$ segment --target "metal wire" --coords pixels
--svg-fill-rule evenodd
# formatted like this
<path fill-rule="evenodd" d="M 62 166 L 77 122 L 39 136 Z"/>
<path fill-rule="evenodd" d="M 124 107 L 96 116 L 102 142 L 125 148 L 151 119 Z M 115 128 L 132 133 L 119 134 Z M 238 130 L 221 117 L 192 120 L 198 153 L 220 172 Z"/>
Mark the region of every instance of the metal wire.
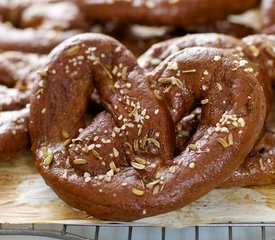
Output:
<path fill-rule="evenodd" d="M 132 240 L 134 235 L 133 230 L 135 229 L 148 228 L 145 226 L 138 225 L 134 225 L 113 224 L 91 225 L 67 225 L 65 224 L 60 226 L 60 230 L 43 230 L 42 225 L 38 224 L 31 224 L 29 228 L 22 227 L 22 230 L 17 224 L 13 229 L 13 225 L 0 224 L 0 239 L 2 235 L 35 236 L 42 237 L 48 237 L 57 239 L 72 240 L 82 240 L 86 239 L 95 240 L 101 240 L 100 235 L 101 230 L 105 231 L 106 226 L 112 229 L 109 231 L 115 231 L 119 228 L 128 228 L 124 239 Z M 267 228 L 273 228 L 275 231 L 275 223 L 267 223 L 263 222 L 257 223 L 237 223 L 227 222 L 229 223 L 211 224 L 196 226 L 193 227 L 194 231 L 194 240 L 200 240 L 201 231 L 203 228 L 224 227 L 228 229 L 228 240 L 234 240 L 235 231 L 237 232 L 240 227 L 250 228 L 251 227 L 257 227 L 260 232 L 260 240 L 267 240 L 266 232 Z M 88 227 L 91 229 L 91 233 L 89 237 L 82 236 L 69 232 L 70 227 L 82 227 Z M 167 235 L 167 228 L 162 227 L 157 229 L 161 230 L 160 231 L 160 240 L 165 240 L 170 238 Z M 92 234 L 92 230 L 94 230 L 94 234 Z M 182 231 L 186 230 L 184 227 Z M 226 239 L 226 235 L 225 237 L 222 239 Z"/>

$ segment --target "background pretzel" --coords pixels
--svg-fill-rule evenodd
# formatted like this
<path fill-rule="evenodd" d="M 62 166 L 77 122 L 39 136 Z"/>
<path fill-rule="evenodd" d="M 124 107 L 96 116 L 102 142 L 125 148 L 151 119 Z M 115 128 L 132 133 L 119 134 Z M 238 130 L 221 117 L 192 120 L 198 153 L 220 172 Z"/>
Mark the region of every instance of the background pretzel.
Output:
<path fill-rule="evenodd" d="M 175 25 L 184 27 L 189 26 L 197 26 L 225 18 L 228 14 L 239 13 L 256 6 L 259 1 L 255 0 L 246 0 L 241 2 L 237 1 L 222 0 L 218 1 L 213 1 L 210 3 L 206 0 L 195 0 L 191 1 L 185 0 L 172 1 L 164 0 L 159 1 L 143 0 L 126 1 L 118 0 L 111 1 L 103 0 L 99 1 L 85 0 L 75 0 L 90 19 L 97 20 L 104 22 L 108 21 L 123 22 L 131 22 L 150 25 Z"/>
<path fill-rule="evenodd" d="M 237 67 L 235 62 L 242 59 L 224 50 L 200 48 L 187 49 L 171 56 L 161 63 L 159 67 L 150 73 L 146 73 L 138 65 L 131 53 L 115 40 L 102 35 L 85 34 L 77 36 L 66 41 L 54 50 L 48 58 L 47 75 L 42 78 L 45 83 L 43 88 L 37 86 L 34 90 L 31 101 L 30 130 L 37 167 L 47 183 L 67 203 L 101 219 L 116 220 L 130 220 L 174 210 L 193 201 L 221 183 L 238 166 L 254 145 L 263 127 L 266 112 L 265 97 L 262 88 L 254 74 Z M 201 101 L 205 102 L 200 125 L 192 140 L 204 153 L 196 153 L 186 149 L 174 157 L 174 124 L 190 111 L 194 105 Z M 84 124 L 85 111 L 94 87 L 98 89 L 102 101 L 107 110 L 99 114 L 87 128 Z M 237 124 L 227 126 L 234 141 L 231 146 L 225 146 L 223 139 L 228 136 L 224 132 L 214 131 L 211 139 L 205 138 L 207 131 L 215 129 L 215 125 L 219 123 L 223 124 L 224 119 L 234 118 Z M 169 111 L 157 98 L 156 92 L 149 89 L 148 82 L 162 83 L 160 90 L 165 90 L 166 85 L 172 85 L 166 96 L 165 103 Z M 216 83 L 216 79 L 220 81 L 225 91 L 220 91 L 214 87 L 205 92 L 200 89 L 206 83 L 213 87 Z M 206 67 L 211 76 L 203 80 Z M 185 72 L 195 67 L 196 71 L 192 75 Z M 243 93 L 233 95 L 230 88 Z M 223 99 L 228 102 L 224 104 L 216 99 Z M 247 67 L 253 67 L 247 62 Z M 251 125 L 254 130 L 252 134 Z"/>
<path fill-rule="evenodd" d="M 76 5 L 69 1 L 52 1 L 48 0 L 40 1 L 31 0 L 23 1 L 14 0 L 8 1 L 7 0 L 0 3 L 0 19 L 2 20 L 2 24 L 0 24 L 0 50 L 14 50 L 28 52 L 47 53 L 60 42 L 87 29 L 87 24 L 83 15 Z"/>
<path fill-rule="evenodd" d="M 1 161 L 6 161 L 18 155 L 30 147 L 28 126 L 29 120 L 29 109 L 26 107 L 29 101 L 31 91 L 30 91 L 33 85 L 37 70 L 40 69 L 45 58 L 34 54 L 29 54 L 18 52 L 6 52 L 0 54 L 0 85 L 0 97 L 0 128 L 1 132 L 0 137 L 0 151 Z"/>
<path fill-rule="evenodd" d="M 214 34 L 196 34 L 170 40 L 156 44 L 143 55 L 139 59 L 139 63 L 146 68 L 152 69 L 161 61 L 174 52 L 190 47 L 199 46 L 217 47 L 224 49 L 231 49 L 242 56 L 246 56 L 258 64 L 262 71 L 267 73 L 266 80 L 261 82 L 266 93 L 267 109 L 269 111 L 272 101 L 272 93 L 270 80 L 274 80 L 274 70 L 273 66 L 275 58 L 273 51 L 275 44 L 274 36 L 256 35 L 245 38 L 242 41 L 229 36 Z M 259 142 L 245 160 L 244 164 L 237 170 L 231 176 L 222 186 L 236 186 L 259 185 L 263 185 L 273 183 L 275 180 L 274 176 L 275 166 L 275 133 L 266 130 L 263 136 L 259 141 Z M 177 146 L 180 150 L 188 145 L 188 142 L 198 126 L 201 112 L 196 110 L 179 122 L 176 127 L 177 139 Z"/>

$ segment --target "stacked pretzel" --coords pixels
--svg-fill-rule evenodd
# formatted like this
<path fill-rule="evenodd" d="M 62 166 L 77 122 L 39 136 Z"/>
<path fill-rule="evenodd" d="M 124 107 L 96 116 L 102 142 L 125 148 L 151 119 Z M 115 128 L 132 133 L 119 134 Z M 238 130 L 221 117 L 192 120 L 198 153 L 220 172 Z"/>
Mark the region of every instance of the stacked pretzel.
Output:
<path fill-rule="evenodd" d="M 9 29 L 10 40 L 3 35 L 0 39 L 0 49 L 7 51 L 0 54 L 1 88 L 0 148 L 1 160 L 7 160 L 29 148 L 30 140 L 37 168 L 49 186 L 66 202 L 73 207 L 80 209 L 95 217 L 106 220 L 129 221 L 175 210 L 189 204 L 216 187 L 263 185 L 275 183 L 275 134 L 266 127 L 266 119 L 272 108 L 272 85 L 275 81 L 275 35 L 254 35 L 240 39 L 222 34 L 197 34 L 171 39 L 155 44 L 137 59 L 130 50 L 113 38 L 100 34 L 86 33 L 69 38 L 54 48 L 48 56 L 7 50 L 41 53 L 47 53 L 55 46 L 69 36 L 86 31 L 91 27 L 90 21 L 103 24 L 108 32 L 121 37 L 120 41 L 129 46 L 137 39 L 122 36 L 133 28 L 128 22 L 151 25 L 164 25 L 187 29 L 197 29 L 225 18 L 228 14 L 241 12 L 258 4 L 257 0 L 247 0 L 242 2 L 222 0 L 209 6 L 209 1 L 199 0 L 156 1 L 152 0 L 130 1 L 98 1 L 86 0 L 64 1 L 14 1 L 1 2 L 0 9 L 2 23 L 0 28 Z M 274 2 L 262 1 L 262 11 L 266 13 L 263 19 L 263 32 L 272 33 L 274 26 L 272 22 Z M 29 31 L 36 33 L 36 39 L 31 42 Z M 62 11 L 70 13 L 64 21 Z M 54 34 L 50 42 L 47 33 Z M 7 21 L 12 23 L 13 28 L 7 26 Z M 24 34 L 19 39 L 18 32 Z M 142 51 L 134 46 L 138 53 Z M 120 26 L 126 27 L 121 32 Z"/>

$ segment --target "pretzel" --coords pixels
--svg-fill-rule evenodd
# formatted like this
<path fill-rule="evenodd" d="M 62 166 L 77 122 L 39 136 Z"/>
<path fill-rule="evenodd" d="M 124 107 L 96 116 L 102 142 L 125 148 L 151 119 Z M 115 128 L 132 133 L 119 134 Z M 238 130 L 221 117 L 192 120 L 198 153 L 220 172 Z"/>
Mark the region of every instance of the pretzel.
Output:
<path fill-rule="evenodd" d="M 262 26 L 262 32 L 268 34 L 275 34 L 275 1 L 273 0 L 262 0 L 261 7 Z"/>
<path fill-rule="evenodd" d="M 27 106 L 30 96 L 30 90 L 33 85 L 37 70 L 41 68 L 45 57 L 32 54 L 28 54 L 14 51 L 12 52 L 5 52 L 0 54 L 0 84 L 5 84 L 0 86 L 0 128 L 1 132 L 0 137 L 0 161 L 6 161 L 17 156 L 30 147 L 28 126 L 29 120 L 29 110 Z"/>
<path fill-rule="evenodd" d="M 272 93 L 270 79 L 274 81 L 274 70 L 271 66 L 274 64 L 275 56 L 272 49 L 275 47 L 275 40 L 274 36 L 256 35 L 244 38 L 242 41 L 232 37 L 224 35 L 212 34 L 196 34 L 170 40 L 156 44 L 139 58 L 140 65 L 149 69 L 153 69 L 161 61 L 174 52 L 190 47 L 199 46 L 216 47 L 224 49 L 232 49 L 237 53 L 248 58 L 258 64 L 258 66 L 262 68 L 262 71 L 267 73 L 267 77 L 265 81 L 260 81 L 266 93 L 267 112 L 269 112 L 272 101 Z M 251 153 L 247 156 L 243 164 L 240 168 L 233 172 L 232 176 L 224 183 L 220 186 L 226 187 L 233 186 L 264 185 L 274 183 L 275 159 L 275 133 L 266 130 L 259 142 L 253 149 Z M 200 116 L 200 112 L 193 112 L 178 123 L 176 127 L 177 139 L 177 148 L 180 150 L 188 145 L 188 142 L 193 134 L 198 125 Z"/>
<path fill-rule="evenodd" d="M 264 92 L 254 73 L 245 72 L 243 68 L 236 68 L 236 61 L 241 61 L 240 57 L 234 55 L 229 51 L 206 48 L 192 48 L 176 53 L 165 60 L 153 71 L 148 73 L 138 65 L 136 59 L 123 45 L 111 38 L 98 34 L 82 34 L 67 40 L 57 47 L 48 57 L 47 70 L 40 81 L 44 81 L 43 88 L 36 86 L 31 97 L 30 120 L 30 131 L 37 168 L 49 186 L 67 203 L 100 219 L 127 221 L 175 210 L 192 202 L 223 182 L 240 163 L 253 147 L 263 127 L 266 111 Z M 192 140 L 204 153 L 196 153 L 187 149 L 174 156 L 174 122 L 179 121 L 197 103 L 201 101 L 205 103 L 200 125 Z M 95 87 L 106 110 L 97 115 L 90 125 L 84 126 L 85 112 L 92 92 Z M 230 147 L 223 144 L 229 133 L 213 131 L 218 123 L 225 124 L 223 120 L 233 118 L 234 124 L 226 125 L 234 142 Z M 171 85 L 165 97 L 165 104 L 158 100 L 154 86 L 149 87 L 148 82 L 155 82 L 161 92 Z M 201 87 L 206 83 L 213 87 L 218 79 L 226 91 L 220 91 L 214 87 L 208 91 L 202 91 Z M 207 69 L 211 76 L 204 80 L 202 78 Z M 231 87 L 242 94 L 232 94 Z M 208 131 L 212 131 L 211 139 L 206 137 Z M 197 69 L 191 74 L 185 74 L 191 69 Z M 217 99 L 223 99 L 228 103 L 224 104 Z M 254 66 L 248 62 L 246 67 Z"/>
<path fill-rule="evenodd" d="M 131 22 L 148 25 L 168 25 L 185 27 L 188 26 L 198 26 L 225 18 L 228 14 L 239 13 L 257 5 L 259 1 L 255 0 L 234 1 L 226 0 L 212 1 L 211 4 L 206 0 L 181 0 L 173 1 L 163 0 L 159 1 L 151 0 L 134 0 L 130 1 L 116 0 L 111 1 L 105 0 L 96 1 L 88 0 L 74 0 L 82 9 L 90 19 L 105 22 L 109 22 L 111 21 L 127 23 Z"/>
<path fill-rule="evenodd" d="M 161 27 L 143 26 L 132 24 L 117 24 L 113 23 L 103 24 L 100 25 L 96 24 L 91 30 L 91 32 L 103 33 L 111 36 L 117 39 L 122 43 L 137 56 L 139 56 L 155 43 L 167 40 L 167 39 L 174 38 L 178 36 L 182 36 L 188 33 L 196 33 L 200 32 L 207 33 L 205 32 L 225 33 L 232 36 L 238 37 L 242 37 L 256 33 L 255 30 L 251 28 L 225 20 L 222 21 L 217 21 L 217 22 L 193 28 L 191 27 L 184 29 L 177 27 Z"/>
<path fill-rule="evenodd" d="M 239 23 L 235 23 L 231 22 L 228 20 L 220 20 L 213 23 L 198 26 L 194 27 L 188 27 L 187 26 L 186 31 L 190 33 L 220 33 L 233 36 L 238 38 L 242 38 L 256 33 L 256 30 L 251 27 L 243 25 Z M 183 34 L 179 35 L 177 36 L 183 36 Z"/>
<path fill-rule="evenodd" d="M 58 44 L 66 39 L 87 29 L 87 24 L 82 14 L 76 5 L 69 1 L 58 1 L 52 2 L 48 0 L 38 2 L 33 0 L 23 1 L 11 0 L 13 1 L 6 1 L 0 4 L 0 11 L 2 22 L 0 25 L 0 50 L 12 50 L 28 52 L 43 53 L 48 53 Z M 10 22 L 7 24 L 4 22 Z"/>

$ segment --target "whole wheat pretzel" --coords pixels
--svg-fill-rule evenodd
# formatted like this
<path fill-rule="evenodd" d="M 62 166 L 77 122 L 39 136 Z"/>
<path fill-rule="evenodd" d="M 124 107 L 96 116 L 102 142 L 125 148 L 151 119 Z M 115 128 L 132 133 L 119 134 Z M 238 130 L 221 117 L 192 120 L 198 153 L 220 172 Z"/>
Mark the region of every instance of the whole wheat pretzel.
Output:
<path fill-rule="evenodd" d="M 87 29 L 87 24 L 82 13 L 74 3 L 70 1 L 51 1 L 47 0 L 41 1 L 29 0 L 23 1 L 15 0 L 0 2 L 0 18 L 2 22 L 0 25 L 0 50 L 12 50 L 28 52 L 43 53 L 47 53 L 58 44 L 64 40 Z"/>
<path fill-rule="evenodd" d="M 190 47 L 199 46 L 215 47 L 225 49 L 232 49 L 233 51 L 246 57 L 258 64 L 262 71 L 267 73 L 266 80 L 261 82 L 266 93 L 267 110 L 269 111 L 272 101 L 272 93 L 270 80 L 275 80 L 274 69 L 275 51 L 274 53 L 275 39 L 273 36 L 258 35 L 247 37 L 241 40 L 229 36 L 218 34 L 196 34 L 170 40 L 156 44 L 140 57 L 139 60 L 140 65 L 148 69 L 152 69 L 168 56 L 174 52 Z M 240 168 L 234 171 L 232 175 L 222 186 L 236 186 L 259 185 L 263 185 L 273 183 L 275 180 L 274 174 L 275 168 L 275 133 L 265 130 L 265 132 L 250 154 L 246 158 L 244 164 L 242 164 Z M 188 141 L 195 131 L 199 123 L 200 112 L 196 111 L 183 119 L 176 125 L 177 143 L 177 148 L 180 150 L 188 145 Z M 191 144 L 191 148 L 195 148 Z"/>
<path fill-rule="evenodd" d="M 165 60 L 153 71 L 149 73 L 140 68 L 132 54 L 118 42 L 106 36 L 97 34 L 83 34 L 67 40 L 57 47 L 49 56 L 45 73 L 42 78 L 44 87 L 35 86 L 31 100 L 30 128 L 32 147 L 38 169 L 48 185 L 67 203 L 101 219 L 128 221 L 177 209 L 195 200 L 225 180 L 250 151 L 258 138 L 264 124 L 266 109 L 264 92 L 255 74 L 236 67 L 236 61 L 243 61 L 239 56 L 234 56 L 230 51 L 206 48 L 192 48 L 176 53 Z M 200 101 L 207 102 L 203 107 L 201 122 L 193 138 L 193 143 L 200 147 L 203 153 L 192 152 L 188 148 L 176 155 L 174 151 L 174 122 L 178 121 Z M 86 108 L 95 87 L 107 111 L 98 114 L 89 126 L 84 125 Z M 158 100 L 154 86 L 149 87 L 149 82 L 163 83 L 159 90 L 165 90 L 167 85 L 171 85 L 164 104 Z M 228 129 L 230 133 L 215 131 L 216 124 L 221 124 Z M 235 141 L 229 146 L 224 145 L 225 139 L 230 135 Z M 218 79 L 225 90 L 220 92 L 214 85 Z M 210 87 L 207 91 L 200 90 L 206 82 Z M 207 69 L 211 77 L 202 79 Z M 197 70 L 191 75 L 185 72 L 195 68 Z M 253 68 L 253 64 L 247 63 L 247 67 Z M 241 93 L 236 95 L 230 89 Z M 206 137 L 211 130 L 211 138 Z M 218 99 L 224 99 L 225 104 Z"/>
<path fill-rule="evenodd" d="M 262 32 L 268 34 L 275 34 L 275 1 L 273 0 L 262 0 L 261 5 L 261 10 L 262 28 Z"/>
<path fill-rule="evenodd" d="M 235 1 L 227 0 L 211 1 L 211 3 L 207 0 L 175 0 L 177 1 L 162 0 L 158 1 L 154 0 L 134 0 L 130 1 L 116 0 L 111 1 L 105 0 L 94 1 L 92 0 L 75 0 L 90 19 L 97 20 L 104 22 L 112 21 L 119 22 L 131 22 L 148 25 L 175 25 L 184 27 L 189 26 L 197 26 L 212 22 L 221 19 L 226 18 L 227 15 L 235 13 L 239 13 L 257 5 L 260 1 L 254 0 Z"/>
<path fill-rule="evenodd" d="M 33 85 L 37 70 L 41 68 L 45 57 L 34 54 L 30 54 L 12 51 L 10 52 L 5 52 L 0 54 L 0 85 L 0 111 L 0 128 L 1 132 L 0 137 L 0 161 L 6 161 L 18 155 L 30 147 L 28 124 L 29 122 L 29 110 L 27 106 L 30 97 L 31 89 Z"/>

